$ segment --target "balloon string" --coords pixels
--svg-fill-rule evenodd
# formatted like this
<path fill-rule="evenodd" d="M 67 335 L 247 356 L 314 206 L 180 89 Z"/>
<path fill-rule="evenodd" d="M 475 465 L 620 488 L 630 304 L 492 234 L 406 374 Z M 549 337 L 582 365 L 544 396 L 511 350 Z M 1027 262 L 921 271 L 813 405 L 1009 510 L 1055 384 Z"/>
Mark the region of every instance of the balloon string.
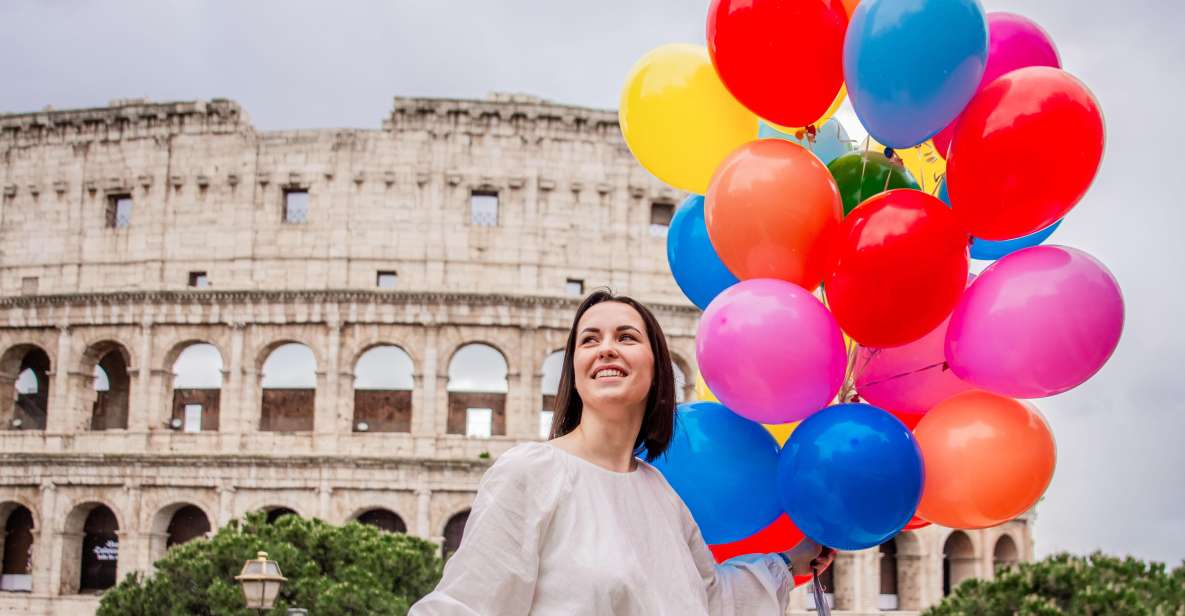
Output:
<path fill-rule="evenodd" d="M 919 368 L 911 371 L 898 374 L 865 384 L 865 387 L 877 385 L 916 374 L 925 371 L 940 367 L 944 371 L 949 369 L 949 365 L 946 361 L 942 361 Z"/>

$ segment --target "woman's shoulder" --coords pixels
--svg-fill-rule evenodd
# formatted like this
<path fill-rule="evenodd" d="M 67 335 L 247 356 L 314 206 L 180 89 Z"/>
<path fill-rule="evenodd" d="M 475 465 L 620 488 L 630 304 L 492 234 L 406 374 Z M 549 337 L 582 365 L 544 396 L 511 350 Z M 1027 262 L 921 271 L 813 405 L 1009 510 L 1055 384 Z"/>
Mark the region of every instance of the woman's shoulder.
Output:
<path fill-rule="evenodd" d="M 535 507 L 551 508 L 562 495 L 565 485 L 569 484 L 564 466 L 558 463 L 556 453 L 553 448 L 540 442 L 525 442 L 515 446 L 500 455 L 486 472 L 479 487 L 479 498 L 484 495 L 496 498 L 508 499 Z"/>

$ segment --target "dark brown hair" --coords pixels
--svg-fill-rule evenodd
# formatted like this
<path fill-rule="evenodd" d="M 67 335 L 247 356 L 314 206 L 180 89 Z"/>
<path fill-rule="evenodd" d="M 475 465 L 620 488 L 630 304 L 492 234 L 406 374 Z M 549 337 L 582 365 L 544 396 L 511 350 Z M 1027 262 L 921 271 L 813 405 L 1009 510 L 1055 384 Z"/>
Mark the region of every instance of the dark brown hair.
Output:
<path fill-rule="evenodd" d="M 628 305 L 636 310 L 644 323 L 654 358 L 653 376 L 642 422 L 635 443 L 635 451 L 644 448 L 647 460 L 652 461 L 666 451 L 674 430 L 675 412 L 675 383 L 671 356 L 662 329 L 651 311 L 639 302 L 627 296 L 618 296 L 606 289 L 599 289 L 590 294 L 577 309 L 566 344 L 559 386 L 553 408 L 554 413 L 551 438 L 562 436 L 574 430 L 581 422 L 583 403 L 575 387 L 574 352 L 578 335 L 577 328 L 584 313 L 593 306 L 605 302 L 616 302 Z"/>

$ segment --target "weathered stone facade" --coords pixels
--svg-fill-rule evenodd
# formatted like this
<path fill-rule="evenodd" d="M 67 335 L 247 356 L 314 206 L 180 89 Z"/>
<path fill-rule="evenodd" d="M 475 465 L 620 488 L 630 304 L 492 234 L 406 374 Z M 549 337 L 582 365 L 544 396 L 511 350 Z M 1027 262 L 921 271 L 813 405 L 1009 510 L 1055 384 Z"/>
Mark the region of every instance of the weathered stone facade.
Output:
<path fill-rule="evenodd" d="M 661 220 L 680 196 L 640 169 L 624 147 L 613 112 L 561 106 L 523 97 L 496 97 L 487 101 L 399 99 L 381 129 L 259 132 L 231 101 L 161 104 L 130 101 L 99 109 L 0 116 L 0 458 L 0 520 L 7 545 L 0 613 L 73 615 L 93 612 L 97 599 L 79 588 L 94 579 L 83 551 L 94 538 L 115 534 L 117 575 L 148 569 L 185 530 L 177 520 L 203 517 L 214 529 L 251 510 L 284 508 L 340 524 L 377 508 L 396 513 L 409 532 L 441 542 L 459 525 L 489 460 L 519 441 L 539 438 L 546 358 L 562 346 L 579 293 L 604 284 L 651 304 L 663 324 L 682 373 L 695 375 L 693 336 L 699 312 L 684 300 L 667 271 Z M 1003 533 L 1014 543 L 1002 561 L 1032 556 L 1028 521 L 1016 521 L 1000 529 L 956 535 L 931 527 L 897 539 L 897 594 L 902 609 L 918 609 L 942 597 L 945 546 L 950 577 L 990 576 Z M 840 555 L 835 578 L 837 608 L 855 613 L 877 613 L 881 592 L 878 550 Z M 377 347 L 397 346 L 410 362 L 409 385 L 363 395 L 356 386 L 363 354 Z M 474 343 L 495 349 L 504 361 L 503 388 L 451 387 L 457 351 Z M 312 357 L 307 385 L 269 387 L 265 375 L 272 352 L 292 342 L 304 345 Z M 178 369 L 184 352 L 196 344 L 217 349 L 216 386 L 182 383 Z M 491 408 L 490 438 L 465 436 L 467 408 Z M 474 197 L 496 197 L 496 214 L 475 211 Z M 805 609 L 805 593 L 797 592 L 791 611 Z M 18 556 L 32 537 L 27 570 Z"/>

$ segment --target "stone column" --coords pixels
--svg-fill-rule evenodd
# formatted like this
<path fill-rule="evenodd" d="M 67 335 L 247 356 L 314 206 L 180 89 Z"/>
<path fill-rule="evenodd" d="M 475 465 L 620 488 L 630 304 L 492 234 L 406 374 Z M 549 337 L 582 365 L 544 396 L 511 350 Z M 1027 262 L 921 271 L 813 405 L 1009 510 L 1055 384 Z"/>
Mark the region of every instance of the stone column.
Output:
<path fill-rule="evenodd" d="M 167 412 L 161 409 L 161 401 L 151 395 L 152 367 L 153 360 L 151 356 L 152 324 L 151 318 L 145 318 L 141 325 L 141 332 L 138 356 L 139 365 L 136 370 L 135 388 L 129 405 L 128 428 L 129 432 L 145 432 L 151 429 L 159 429 L 161 420 L 167 418 Z"/>
<path fill-rule="evenodd" d="M 317 489 L 318 497 L 318 516 L 321 520 L 332 523 L 337 523 L 331 519 L 332 509 L 332 499 L 333 488 L 327 484 L 323 484 Z"/>
<path fill-rule="evenodd" d="M 123 508 L 124 512 L 123 527 L 118 529 L 119 544 L 119 554 L 117 566 L 117 581 L 122 579 L 132 570 L 148 571 L 151 564 L 152 557 L 145 540 L 145 536 L 151 529 L 142 527 L 141 513 L 140 508 L 142 493 L 139 485 L 135 483 L 126 483 L 124 487 L 124 499 Z"/>
<path fill-rule="evenodd" d="M 430 512 L 431 490 L 427 488 L 420 488 L 416 490 L 417 503 L 416 520 L 416 535 L 422 538 L 427 539 L 431 538 L 430 519 Z"/>
<path fill-rule="evenodd" d="M 54 572 L 60 570 L 61 547 L 55 548 L 58 542 L 57 521 L 61 519 L 56 510 L 56 486 L 51 480 L 41 482 L 39 510 L 41 519 L 35 521 L 34 538 L 34 548 L 32 568 L 32 592 L 36 595 L 56 595 L 58 587 L 54 583 Z"/>
<path fill-rule="evenodd" d="M 224 378 L 220 395 L 220 406 L 219 431 L 236 435 L 248 431 L 248 427 L 244 424 L 246 408 L 243 404 L 244 386 L 246 371 L 243 364 L 244 324 L 238 321 L 231 321 L 226 324 L 231 333 L 229 355 L 224 366 Z M 239 441 L 235 438 L 223 440 Z"/>
<path fill-rule="evenodd" d="M 235 512 L 234 507 L 234 501 L 236 488 L 230 485 L 222 485 L 218 486 L 219 506 L 217 524 L 217 528 L 225 527 L 234 517 Z"/>
<path fill-rule="evenodd" d="M 53 386 L 47 407 L 47 432 L 56 433 L 72 432 L 76 430 L 78 421 L 74 407 L 70 387 L 71 383 L 70 374 L 70 367 L 73 362 L 71 330 L 68 325 L 60 324 L 59 328 L 57 355 L 51 369 L 53 373 Z"/>
<path fill-rule="evenodd" d="M 541 392 L 540 387 L 541 381 L 538 377 L 544 357 L 538 350 L 538 341 L 541 334 L 536 329 L 520 328 L 518 334 L 520 343 L 518 356 L 519 391 L 517 396 L 508 401 L 515 404 L 515 412 L 508 416 L 508 434 L 517 438 L 537 439 L 539 435 L 540 409 Z M 514 422 L 509 421 L 513 416 Z"/>
<path fill-rule="evenodd" d="M 323 381 L 323 388 L 316 393 L 316 406 L 314 414 L 314 430 L 319 450 L 332 449 L 340 423 L 338 415 L 339 411 L 338 406 L 340 366 L 341 325 L 335 306 L 327 315 L 327 330 L 325 362 L 323 372 L 319 371 L 319 381 Z"/>
<path fill-rule="evenodd" d="M 437 427 L 438 405 L 438 372 L 437 368 L 438 358 L 437 346 L 438 342 L 438 329 L 433 326 L 426 326 L 424 345 L 422 355 L 422 378 L 419 386 L 422 392 L 422 404 L 417 408 L 413 408 L 412 433 L 418 436 L 435 436 L 438 432 Z"/>

